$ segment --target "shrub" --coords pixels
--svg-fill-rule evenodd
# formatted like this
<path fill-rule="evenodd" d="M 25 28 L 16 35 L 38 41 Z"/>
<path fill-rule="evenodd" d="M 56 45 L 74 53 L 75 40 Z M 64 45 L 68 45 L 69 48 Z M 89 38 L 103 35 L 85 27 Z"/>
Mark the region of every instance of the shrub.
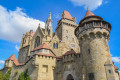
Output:
<path fill-rule="evenodd" d="M 2 80 L 9 80 L 11 72 L 12 69 L 10 68 L 7 73 L 4 77 L 4 79 Z"/>
<path fill-rule="evenodd" d="M 18 80 L 31 80 L 29 75 L 28 74 L 28 68 L 26 71 L 21 73 L 19 76 Z"/>
<path fill-rule="evenodd" d="M 17 76 L 18 72 L 16 69 L 16 74 Z"/>

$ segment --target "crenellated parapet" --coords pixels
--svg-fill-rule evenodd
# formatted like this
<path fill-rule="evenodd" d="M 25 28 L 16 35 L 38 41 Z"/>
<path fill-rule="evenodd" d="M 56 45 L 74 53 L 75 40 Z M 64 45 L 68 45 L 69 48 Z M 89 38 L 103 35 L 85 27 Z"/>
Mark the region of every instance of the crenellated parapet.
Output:
<path fill-rule="evenodd" d="M 79 27 L 76 28 L 75 33 L 76 36 L 81 37 L 81 36 L 86 34 L 87 35 L 91 34 L 92 32 L 93 34 L 97 34 L 97 33 L 105 34 L 105 35 L 107 34 L 108 35 L 110 33 L 110 30 L 111 30 L 111 25 L 107 22 L 106 21 L 90 21 L 80 25 L 79 25 Z M 87 34 L 86 31 L 87 31 Z M 84 33 L 85 33 L 85 34 Z"/>
<path fill-rule="evenodd" d="M 108 41 L 110 39 L 109 32 L 104 29 L 91 29 L 87 30 L 83 31 L 84 32 L 78 35 L 80 36 L 78 36 L 80 41 L 81 41 L 84 40 L 82 41 L 89 39 L 101 38 L 102 39 L 103 38 Z M 86 33 L 86 31 L 87 31 L 87 32 Z"/>
<path fill-rule="evenodd" d="M 54 64 L 53 67 L 55 67 L 56 57 L 52 55 L 47 55 L 43 53 L 39 53 L 34 55 L 33 54 L 33 58 L 32 65 L 36 68 L 40 66 L 42 65 L 40 64 L 45 64 L 48 65 L 44 62 L 47 61 L 52 61 L 50 62 Z M 40 61 L 40 62 L 39 63 L 39 61 Z"/>

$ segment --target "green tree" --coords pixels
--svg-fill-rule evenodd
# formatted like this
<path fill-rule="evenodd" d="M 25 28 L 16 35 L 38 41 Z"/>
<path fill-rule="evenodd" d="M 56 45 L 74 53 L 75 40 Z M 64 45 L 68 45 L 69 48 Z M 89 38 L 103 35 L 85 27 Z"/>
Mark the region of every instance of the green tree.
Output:
<path fill-rule="evenodd" d="M 0 72 L 0 80 L 3 80 L 3 75 L 1 71 Z"/>
<path fill-rule="evenodd" d="M 11 74 L 11 70 L 13 69 L 10 68 L 7 73 L 4 77 L 3 80 L 9 80 Z"/>
<path fill-rule="evenodd" d="M 31 80 L 29 75 L 28 74 L 28 68 L 26 71 L 21 73 L 19 76 L 18 80 Z"/>
<path fill-rule="evenodd" d="M 24 80 L 24 73 L 23 72 L 19 75 L 19 79 L 17 80 Z"/>

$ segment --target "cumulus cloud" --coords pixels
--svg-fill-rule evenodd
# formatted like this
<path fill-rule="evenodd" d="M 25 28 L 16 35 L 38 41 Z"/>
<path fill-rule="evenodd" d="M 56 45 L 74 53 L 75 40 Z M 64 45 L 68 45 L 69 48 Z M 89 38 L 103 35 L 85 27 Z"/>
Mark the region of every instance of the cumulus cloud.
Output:
<path fill-rule="evenodd" d="M 0 60 L 0 64 L 4 64 L 5 62 L 2 60 Z"/>
<path fill-rule="evenodd" d="M 120 62 L 120 57 L 112 57 L 112 60 L 115 62 Z"/>
<path fill-rule="evenodd" d="M 104 0 L 69 0 L 76 6 L 84 6 L 85 9 L 87 9 L 87 7 L 91 10 L 95 10 L 96 9 L 100 6 L 102 5 L 103 1 Z"/>
<path fill-rule="evenodd" d="M 17 45 L 16 44 L 15 48 L 18 52 L 19 50 L 19 46 Z"/>
<path fill-rule="evenodd" d="M 13 11 L 12 10 L 8 10 L 4 7 L 0 5 L 0 39 L 7 40 L 15 42 L 20 42 L 22 35 L 23 34 L 30 30 L 31 29 L 33 29 L 35 31 L 37 28 L 39 23 L 40 23 L 42 28 L 44 28 L 45 24 L 44 22 L 33 18 L 28 16 L 23 10 L 24 9 L 22 9 L 18 7 Z"/>

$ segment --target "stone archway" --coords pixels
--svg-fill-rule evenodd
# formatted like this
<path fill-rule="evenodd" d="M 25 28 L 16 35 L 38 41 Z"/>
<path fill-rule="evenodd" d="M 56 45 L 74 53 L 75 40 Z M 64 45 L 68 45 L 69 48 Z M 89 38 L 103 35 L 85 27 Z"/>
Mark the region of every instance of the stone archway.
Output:
<path fill-rule="evenodd" d="M 70 74 L 68 75 L 66 80 L 74 80 L 73 76 Z"/>

